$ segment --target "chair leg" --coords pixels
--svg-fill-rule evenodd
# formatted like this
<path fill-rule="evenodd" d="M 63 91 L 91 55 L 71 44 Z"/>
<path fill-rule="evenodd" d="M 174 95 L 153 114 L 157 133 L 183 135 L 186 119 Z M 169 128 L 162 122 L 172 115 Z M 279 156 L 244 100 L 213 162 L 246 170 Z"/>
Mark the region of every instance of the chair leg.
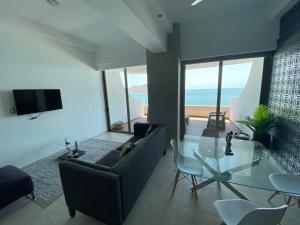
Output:
<path fill-rule="evenodd" d="M 191 176 L 193 187 L 194 188 L 196 187 L 195 180 L 195 176 L 191 175 Z M 197 192 L 198 191 L 194 190 L 194 195 L 195 193 L 196 200 L 198 200 L 197 193 Z"/>
<path fill-rule="evenodd" d="M 199 184 L 198 183 L 196 176 L 193 176 L 194 178 L 195 185 Z"/>
<path fill-rule="evenodd" d="M 289 197 L 287 201 L 286 202 L 287 205 L 289 205 L 292 199 L 292 197 Z"/>
<path fill-rule="evenodd" d="M 175 176 L 173 189 L 172 192 L 172 196 L 173 196 L 178 182 L 180 174 L 180 172 L 177 172 Z"/>
<path fill-rule="evenodd" d="M 269 197 L 268 201 L 270 202 L 272 198 L 274 198 L 278 193 L 279 192 L 275 192 Z"/>
<path fill-rule="evenodd" d="M 35 195 L 33 191 L 30 195 L 33 201 L 34 199 L 35 201 Z"/>
<path fill-rule="evenodd" d="M 76 213 L 76 210 L 72 208 L 68 207 L 70 217 L 72 218 L 75 217 Z"/>
<path fill-rule="evenodd" d="M 300 209 L 300 199 L 298 199 L 298 206 Z"/>
<path fill-rule="evenodd" d="M 283 195 L 284 197 L 284 201 L 286 204 L 287 199 L 285 194 Z"/>

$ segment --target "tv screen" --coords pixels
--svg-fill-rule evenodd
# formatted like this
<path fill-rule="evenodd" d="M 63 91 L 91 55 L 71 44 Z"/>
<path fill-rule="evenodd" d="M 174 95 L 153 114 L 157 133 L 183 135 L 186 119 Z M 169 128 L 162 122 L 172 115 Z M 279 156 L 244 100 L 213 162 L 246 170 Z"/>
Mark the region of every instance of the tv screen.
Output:
<path fill-rule="evenodd" d="M 60 91 L 59 89 L 46 89 L 42 90 L 40 89 L 37 89 L 33 90 L 13 90 L 13 92 L 17 113 L 19 115 L 29 114 L 33 113 L 49 111 L 53 110 L 62 109 L 62 103 Z"/>

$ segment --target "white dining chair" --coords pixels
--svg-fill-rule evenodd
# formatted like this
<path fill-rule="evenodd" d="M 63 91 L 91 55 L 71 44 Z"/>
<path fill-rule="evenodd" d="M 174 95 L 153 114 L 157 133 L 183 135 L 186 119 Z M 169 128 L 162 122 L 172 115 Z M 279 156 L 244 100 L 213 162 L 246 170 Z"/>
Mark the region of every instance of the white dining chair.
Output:
<path fill-rule="evenodd" d="M 220 216 L 224 222 L 220 225 L 275 225 L 279 224 L 283 217 L 288 206 L 284 205 L 280 207 L 274 208 L 259 208 L 254 204 L 246 200 L 238 199 L 231 200 L 221 200 L 215 201 L 215 206 Z"/>
<path fill-rule="evenodd" d="M 177 171 L 174 179 L 174 184 L 172 192 L 172 196 L 173 196 L 178 182 L 182 180 L 182 179 L 186 179 L 190 182 L 191 182 L 193 187 L 195 187 L 197 185 L 197 181 L 196 176 L 201 174 L 202 172 L 202 167 L 196 168 L 198 167 L 192 166 L 191 166 L 187 163 L 183 162 L 186 160 L 180 155 L 177 143 L 173 138 L 170 142 L 171 148 L 174 154 L 174 162 L 176 166 Z M 198 199 L 197 195 L 197 191 L 196 190 L 192 192 L 194 192 L 196 199 Z M 187 178 L 190 176 L 191 180 Z M 180 178 L 180 175 L 182 175 L 182 178 Z"/>
<path fill-rule="evenodd" d="M 278 194 L 279 194 L 283 193 L 285 197 L 285 201 L 288 206 L 293 198 L 297 198 L 298 200 L 298 207 L 300 207 L 300 174 L 290 175 L 292 174 L 286 174 L 274 173 L 269 175 L 269 179 L 271 183 L 273 186 L 277 191 L 272 194 L 268 200 L 270 202 L 272 198 Z M 286 199 L 286 196 L 288 196 L 288 199 Z"/>

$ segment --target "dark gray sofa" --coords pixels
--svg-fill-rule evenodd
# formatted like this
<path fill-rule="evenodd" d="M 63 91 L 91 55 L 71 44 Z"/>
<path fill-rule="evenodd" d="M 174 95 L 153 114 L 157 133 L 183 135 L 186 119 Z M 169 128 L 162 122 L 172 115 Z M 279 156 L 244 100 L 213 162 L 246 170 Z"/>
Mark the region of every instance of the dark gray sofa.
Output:
<path fill-rule="evenodd" d="M 75 211 L 77 210 L 108 224 L 118 225 L 123 223 L 133 206 L 160 158 L 165 151 L 165 126 L 161 125 L 156 125 L 156 127 L 142 142 L 137 145 L 123 158 L 119 160 L 120 151 L 116 150 L 110 152 L 97 162 L 92 164 L 78 160 L 72 160 L 64 161 L 59 164 L 60 173 L 66 201 L 71 217 L 75 217 Z M 134 138 L 137 139 L 143 137 L 149 128 L 149 124 L 139 123 L 134 124 Z"/>

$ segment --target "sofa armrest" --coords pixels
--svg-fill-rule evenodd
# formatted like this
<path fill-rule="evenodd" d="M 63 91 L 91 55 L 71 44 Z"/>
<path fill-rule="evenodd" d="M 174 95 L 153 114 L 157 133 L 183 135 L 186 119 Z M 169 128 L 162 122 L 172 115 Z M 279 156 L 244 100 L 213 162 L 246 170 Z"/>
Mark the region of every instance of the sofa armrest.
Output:
<path fill-rule="evenodd" d="M 59 164 L 59 169 L 66 202 L 67 206 L 72 209 L 77 210 L 108 224 L 114 224 L 118 225 L 122 224 L 123 219 L 122 216 L 121 199 L 119 177 L 118 175 L 112 173 L 97 169 L 70 161 L 65 161 L 60 163 Z"/>

